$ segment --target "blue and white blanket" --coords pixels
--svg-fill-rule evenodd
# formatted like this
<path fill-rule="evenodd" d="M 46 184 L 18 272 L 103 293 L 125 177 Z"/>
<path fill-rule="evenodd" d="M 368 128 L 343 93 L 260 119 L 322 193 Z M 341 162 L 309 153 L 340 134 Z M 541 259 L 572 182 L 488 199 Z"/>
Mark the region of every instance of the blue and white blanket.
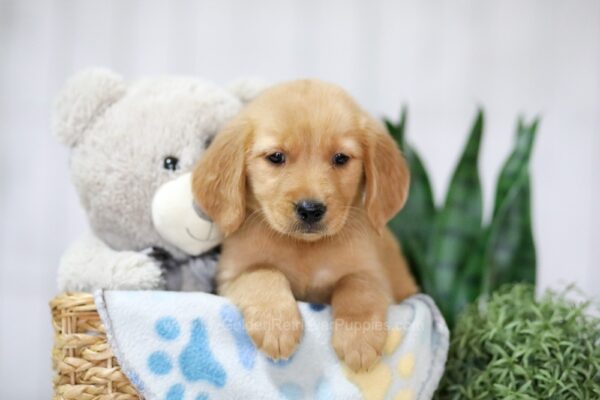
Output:
<path fill-rule="evenodd" d="M 299 400 L 304 399 L 430 399 L 442 375 L 448 348 L 448 329 L 433 301 L 425 295 L 416 295 L 397 305 L 390 307 L 388 318 L 389 334 L 382 360 L 371 372 L 358 374 L 352 372 L 339 361 L 331 345 L 331 309 L 327 306 L 304 303 L 298 303 L 305 323 L 305 331 L 300 346 L 289 361 L 273 362 L 257 350 L 245 332 L 242 317 L 238 310 L 225 298 L 204 293 L 186 293 L 151 291 L 101 291 L 96 293 L 96 304 L 107 331 L 109 342 L 124 372 L 142 395 L 148 400 L 285 399 Z"/>

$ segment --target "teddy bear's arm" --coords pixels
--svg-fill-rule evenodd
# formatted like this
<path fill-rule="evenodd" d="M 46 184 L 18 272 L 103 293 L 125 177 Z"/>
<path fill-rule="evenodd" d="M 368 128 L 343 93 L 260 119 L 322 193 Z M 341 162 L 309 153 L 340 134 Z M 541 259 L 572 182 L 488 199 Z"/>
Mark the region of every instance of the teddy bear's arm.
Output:
<path fill-rule="evenodd" d="M 60 291 L 82 291 L 89 292 L 99 289 L 119 289 L 124 290 L 147 289 L 157 289 L 162 287 L 164 283 L 159 262 L 147 254 L 133 251 L 116 251 L 110 248 L 103 242 L 91 233 L 74 242 L 63 255 L 60 261 L 58 275 L 58 286 Z"/>

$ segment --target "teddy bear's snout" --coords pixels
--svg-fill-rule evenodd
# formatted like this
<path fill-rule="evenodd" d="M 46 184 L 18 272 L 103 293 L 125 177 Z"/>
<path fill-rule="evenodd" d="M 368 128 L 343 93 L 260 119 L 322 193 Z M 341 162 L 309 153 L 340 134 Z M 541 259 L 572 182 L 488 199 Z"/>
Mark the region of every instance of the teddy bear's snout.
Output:
<path fill-rule="evenodd" d="M 198 204 L 194 201 L 191 188 L 191 173 L 186 173 L 163 184 L 157 191 L 154 197 L 152 207 L 152 220 L 157 232 L 165 241 L 190 255 L 198 255 L 216 246 L 221 241 L 221 234 L 208 215 L 202 211 Z"/>
<path fill-rule="evenodd" d="M 212 222 L 212 221 L 208 215 L 202 210 L 195 200 L 193 201 L 192 202 L 192 207 L 195 212 L 197 216 L 204 220 L 208 222 Z"/>

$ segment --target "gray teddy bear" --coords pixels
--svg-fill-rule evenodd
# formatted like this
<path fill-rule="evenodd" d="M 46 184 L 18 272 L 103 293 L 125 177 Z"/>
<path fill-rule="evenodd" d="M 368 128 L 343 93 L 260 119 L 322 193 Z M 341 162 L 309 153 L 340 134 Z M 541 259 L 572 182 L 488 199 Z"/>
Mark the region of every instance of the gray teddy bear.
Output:
<path fill-rule="evenodd" d="M 73 181 L 93 232 L 75 242 L 61 258 L 57 283 L 61 291 L 92 291 L 98 289 L 158 289 L 211 291 L 216 264 L 216 253 L 221 237 L 216 227 L 194 204 L 191 192 L 191 170 L 221 126 L 241 110 L 244 104 L 261 91 L 262 85 L 255 81 L 240 81 L 226 89 L 195 78 L 161 77 L 130 82 L 110 71 L 101 69 L 91 69 L 77 74 L 67 84 L 58 99 L 53 129 L 60 140 L 71 149 L 70 166 Z"/>

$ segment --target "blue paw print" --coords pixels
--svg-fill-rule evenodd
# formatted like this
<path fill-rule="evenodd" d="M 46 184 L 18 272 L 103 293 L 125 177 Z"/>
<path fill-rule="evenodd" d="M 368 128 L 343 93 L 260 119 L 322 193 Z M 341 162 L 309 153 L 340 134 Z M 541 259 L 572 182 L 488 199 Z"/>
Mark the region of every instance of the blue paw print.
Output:
<path fill-rule="evenodd" d="M 179 365 L 182 373 L 188 381 L 193 382 L 200 380 L 205 380 L 218 387 L 223 387 L 226 380 L 226 373 L 222 366 L 215 360 L 210 350 L 206 329 L 200 319 L 195 319 L 192 323 L 192 333 L 190 341 L 179 356 Z"/>
<path fill-rule="evenodd" d="M 254 367 L 258 351 L 245 329 L 243 317 L 239 310 L 235 307 L 231 305 L 226 305 L 221 308 L 220 313 L 221 318 L 224 324 L 229 330 L 235 341 L 240 362 L 245 369 L 250 370 Z M 286 360 L 272 360 L 271 358 L 265 357 L 268 363 L 278 367 L 284 367 L 292 362 L 292 357 Z"/>
<path fill-rule="evenodd" d="M 279 387 L 279 392 L 282 400 L 300 400 L 306 397 L 303 389 L 298 385 L 294 383 L 285 383 Z M 314 393 L 311 398 L 318 400 L 334 400 L 335 398 L 332 390 L 331 385 L 327 379 L 322 376 L 314 389 Z"/>
<path fill-rule="evenodd" d="M 228 329 L 234 339 L 240 364 L 247 370 L 252 370 L 256 363 L 258 351 L 246 331 L 242 314 L 236 307 L 228 304 L 223 306 L 220 311 L 220 316 L 223 323 Z M 299 385 L 293 382 L 285 382 L 277 386 L 281 400 L 300 400 L 305 398 L 305 390 Z M 316 400 L 334 400 L 334 394 L 330 383 L 323 375 L 318 381 L 312 392 L 313 392 L 312 398 Z M 275 360 L 265 357 L 269 365 L 280 368 L 285 368 L 293 361 L 293 356 L 286 360 Z M 310 304 L 310 309 L 315 312 L 320 312 L 328 307 L 323 304 Z"/>
<path fill-rule="evenodd" d="M 220 313 L 221 318 L 224 324 L 229 330 L 233 337 L 236 345 L 240 362 L 245 369 L 250 370 L 254 367 L 256 359 L 257 350 L 247 333 L 244 324 L 243 317 L 237 308 L 231 305 L 226 305 L 221 308 Z"/>
<path fill-rule="evenodd" d="M 192 321 L 190 340 L 179 355 L 177 360 L 179 369 L 187 382 L 196 382 L 202 380 L 207 382 L 218 388 L 225 386 L 227 376 L 225 370 L 214 357 L 211 351 L 205 326 L 199 318 Z M 152 374 L 159 376 L 165 376 L 173 370 L 174 364 L 169 354 L 163 351 L 155 351 L 148 356 L 147 363 L 148 367 Z M 181 332 L 180 325 L 174 317 L 164 317 L 157 320 L 154 326 L 156 335 L 163 341 L 172 341 L 177 339 Z M 185 394 L 185 385 L 181 383 L 176 383 L 169 388 L 165 396 L 165 400 L 182 400 Z M 194 400 L 208 400 L 208 395 L 200 392 Z"/>
<path fill-rule="evenodd" d="M 286 400 L 300 400 L 304 397 L 304 393 L 302 389 L 299 385 L 292 383 L 287 383 L 279 386 L 279 392 L 282 398 Z"/>

